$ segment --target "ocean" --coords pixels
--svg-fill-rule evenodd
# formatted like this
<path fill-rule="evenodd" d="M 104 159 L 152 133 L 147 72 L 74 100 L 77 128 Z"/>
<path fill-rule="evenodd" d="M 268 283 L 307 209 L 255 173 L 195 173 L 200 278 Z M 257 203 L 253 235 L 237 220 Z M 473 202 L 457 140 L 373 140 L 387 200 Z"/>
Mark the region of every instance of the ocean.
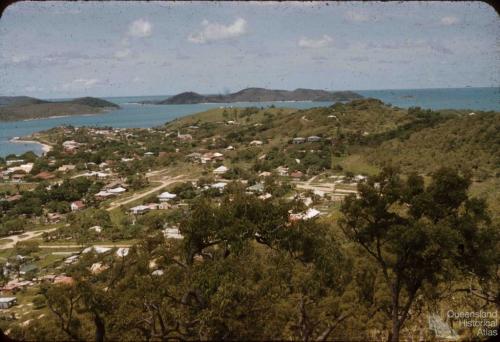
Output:
<path fill-rule="evenodd" d="M 285 107 L 301 109 L 323 106 L 330 106 L 333 102 L 262 102 L 219 104 L 159 105 L 139 105 L 137 101 L 165 99 L 167 96 L 112 97 L 104 99 L 119 104 L 121 108 L 110 112 L 94 115 L 72 116 L 13 122 L 0 122 L 0 156 L 6 156 L 10 154 L 20 154 L 30 150 L 38 154 L 43 153 L 40 144 L 26 143 L 11 143 L 10 140 L 14 137 L 23 137 L 38 131 L 46 130 L 56 126 L 64 125 L 83 126 L 108 126 L 120 128 L 147 127 L 152 127 L 161 125 L 176 118 L 218 107 L 225 106 L 242 107 L 251 106 L 264 107 L 272 105 L 279 107 Z M 500 88 L 456 88 L 434 89 L 375 90 L 355 91 L 363 96 L 377 98 L 387 103 L 404 108 L 415 106 L 431 109 L 463 109 L 493 111 L 500 111 Z"/>

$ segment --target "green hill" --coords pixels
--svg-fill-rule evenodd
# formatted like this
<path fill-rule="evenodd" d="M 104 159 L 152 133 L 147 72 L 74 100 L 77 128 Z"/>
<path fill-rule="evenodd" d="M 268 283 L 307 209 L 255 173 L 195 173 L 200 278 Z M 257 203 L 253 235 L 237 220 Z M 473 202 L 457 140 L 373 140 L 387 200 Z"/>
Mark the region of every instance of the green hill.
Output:
<path fill-rule="evenodd" d="M 47 101 L 26 97 L 1 97 L 0 102 L 4 104 L 0 106 L 0 121 L 12 121 L 32 119 L 45 118 L 55 116 L 94 114 L 120 107 L 112 102 L 96 98 L 86 97 L 65 101 Z"/>
<path fill-rule="evenodd" d="M 422 129 L 411 134 L 407 137 L 391 139 L 386 141 L 367 153 L 368 160 L 379 165 L 391 164 L 400 166 L 404 171 L 416 171 L 422 173 L 429 173 L 441 166 L 447 166 L 455 168 L 472 170 L 477 176 L 484 177 L 498 173 L 500 169 L 500 121 L 498 113 L 479 113 L 471 116 L 463 115 L 447 120 L 434 126 Z"/>

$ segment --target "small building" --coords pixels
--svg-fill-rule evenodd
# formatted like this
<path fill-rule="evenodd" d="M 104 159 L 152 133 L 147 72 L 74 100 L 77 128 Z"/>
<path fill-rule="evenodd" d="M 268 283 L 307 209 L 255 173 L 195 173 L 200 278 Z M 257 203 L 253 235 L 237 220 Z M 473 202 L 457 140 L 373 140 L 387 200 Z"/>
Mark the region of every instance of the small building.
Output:
<path fill-rule="evenodd" d="M 89 230 L 94 231 L 97 233 L 101 233 L 103 228 L 101 226 L 97 225 L 95 226 L 93 226 L 89 228 Z"/>
<path fill-rule="evenodd" d="M 38 266 L 35 264 L 26 264 L 21 267 L 19 272 L 21 275 L 25 275 L 25 274 L 38 271 Z"/>
<path fill-rule="evenodd" d="M 309 136 L 307 139 L 308 142 L 317 142 L 321 141 L 321 137 L 317 136 Z"/>
<path fill-rule="evenodd" d="M 253 185 L 248 187 L 247 188 L 246 190 L 253 193 L 260 193 L 264 192 L 264 185 L 261 183 L 257 183 Z"/>
<path fill-rule="evenodd" d="M 7 309 L 11 307 L 16 304 L 17 304 L 17 298 L 15 297 L 0 297 L 0 309 Z"/>
<path fill-rule="evenodd" d="M 300 171 L 295 171 L 293 172 L 289 175 L 293 178 L 294 178 L 298 179 L 303 177 L 304 175 L 304 173 Z"/>
<path fill-rule="evenodd" d="M 193 139 L 191 134 L 180 134 L 179 130 L 177 133 L 177 138 L 182 141 L 191 141 Z"/>
<path fill-rule="evenodd" d="M 132 214 L 137 215 L 143 214 L 149 211 L 151 207 L 143 205 L 138 205 L 140 206 L 136 206 L 129 209 Z"/>
<path fill-rule="evenodd" d="M 177 228 L 167 228 L 163 230 L 163 231 L 165 238 L 170 239 L 183 239 L 183 237 L 180 233 L 179 229 Z"/>
<path fill-rule="evenodd" d="M 250 142 L 249 145 L 252 146 L 259 146 L 263 145 L 263 142 L 259 140 L 254 140 Z"/>
<path fill-rule="evenodd" d="M 49 180 L 55 178 L 55 175 L 49 172 L 45 171 L 39 173 L 34 177 L 37 179 L 45 180 Z"/>
<path fill-rule="evenodd" d="M 228 183 L 221 182 L 217 182 L 219 183 L 215 183 L 210 186 L 211 188 L 216 189 L 217 189 L 222 192 L 225 188 L 227 184 Z"/>
<path fill-rule="evenodd" d="M 123 187 L 119 186 L 118 187 L 107 190 L 108 193 L 115 194 L 120 194 L 127 191 L 127 189 Z"/>
<path fill-rule="evenodd" d="M 283 176 L 287 176 L 289 171 L 290 170 L 286 167 L 280 166 L 276 168 L 276 173 L 277 171 L 278 175 Z"/>
<path fill-rule="evenodd" d="M 63 165 L 58 168 L 57 171 L 64 172 L 66 172 L 74 170 L 76 167 L 75 165 L 67 164 L 65 165 Z"/>
<path fill-rule="evenodd" d="M 226 167 L 227 166 L 222 165 L 217 168 L 213 170 L 213 173 L 217 175 L 221 175 L 226 173 L 226 172 L 230 170 Z"/>
<path fill-rule="evenodd" d="M 295 137 L 297 138 L 293 138 L 292 141 L 293 144 L 300 144 L 305 143 L 306 139 L 302 137 Z"/>
<path fill-rule="evenodd" d="M 115 196 L 116 194 L 108 192 L 109 191 L 101 191 L 93 195 L 98 199 L 105 199 L 112 196 Z"/>
<path fill-rule="evenodd" d="M 71 211 L 76 211 L 81 210 L 85 208 L 85 204 L 81 201 L 75 201 L 71 203 L 70 208 L 71 206 Z"/>
<path fill-rule="evenodd" d="M 176 198 L 178 196 L 175 194 L 167 192 L 164 192 L 157 196 L 160 202 L 164 202 L 169 201 Z"/>
<path fill-rule="evenodd" d="M 48 221 L 52 223 L 56 223 L 60 222 L 60 220 L 64 217 L 61 214 L 57 213 L 48 213 L 47 216 Z"/>

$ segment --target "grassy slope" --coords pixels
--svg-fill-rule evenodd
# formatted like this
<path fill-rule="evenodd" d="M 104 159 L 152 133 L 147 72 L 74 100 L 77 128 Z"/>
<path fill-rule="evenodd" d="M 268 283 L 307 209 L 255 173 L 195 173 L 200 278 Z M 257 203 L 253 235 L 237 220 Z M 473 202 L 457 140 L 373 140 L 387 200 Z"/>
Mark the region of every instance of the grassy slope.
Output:
<path fill-rule="evenodd" d="M 410 135 L 408 139 L 401 140 L 395 139 L 387 141 L 368 153 L 368 159 L 374 163 L 399 165 L 405 171 L 416 171 L 420 173 L 429 173 L 441 166 L 447 166 L 462 169 L 470 169 L 474 170 L 475 175 L 483 178 L 489 175 L 494 175 L 500 170 L 500 122 L 498 114 L 492 113 L 484 113 L 471 116 L 461 116 L 447 121 L 430 128 L 425 128 Z"/>
<path fill-rule="evenodd" d="M 349 146 L 349 155 L 334 158 L 333 163 L 341 165 L 344 170 L 356 173 L 375 174 L 381 166 L 389 164 L 399 165 L 404 172 L 414 171 L 423 174 L 428 174 L 442 166 L 449 166 L 461 169 L 473 169 L 475 179 L 486 179 L 483 183 L 476 182 L 470 191 L 474 195 L 487 198 L 492 208 L 500 208 L 500 194 L 498 180 L 495 176 L 500 170 L 500 121 L 497 113 L 478 113 L 473 116 L 465 115 L 463 111 L 442 111 L 449 118 L 432 125 L 421 124 L 412 126 L 394 139 L 390 134 L 379 145 L 369 147 L 363 146 Z M 167 125 L 168 128 L 192 133 L 196 138 L 225 137 L 231 132 L 244 135 L 249 133 L 253 139 L 270 140 L 262 148 L 261 154 L 273 147 L 286 147 L 290 139 L 297 136 L 319 135 L 336 138 L 339 132 L 363 135 L 367 132 L 369 136 L 382 133 L 387 133 L 414 121 L 415 117 L 408 114 L 406 110 L 387 106 L 375 100 L 360 100 L 344 105 L 339 104 L 332 107 L 303 110 L 270 108 L 262 109 L 252 115 L 241 117 L 242 109 L 226 109 L 226 117 L 223 116 L 224 109 L 215 109 L 173 121 Z M 236 120 L 240 125 L 223 125 L 224 120 Z M 201 126 L 199 130 L 187 129 L 191 125 Z M 296 147 L 308 148 L 307 143 Z M 208 125 L 211 129 L 204 130 L 203 125 Z M 255 123 L 264 123 L 256 128 Z"/>

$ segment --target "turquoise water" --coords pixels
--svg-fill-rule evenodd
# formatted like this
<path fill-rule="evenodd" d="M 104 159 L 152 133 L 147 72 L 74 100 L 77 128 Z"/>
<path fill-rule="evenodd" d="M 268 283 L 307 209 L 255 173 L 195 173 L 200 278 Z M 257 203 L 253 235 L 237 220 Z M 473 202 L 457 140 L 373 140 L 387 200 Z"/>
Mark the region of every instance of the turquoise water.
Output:
<path fill-rule="evenodd" d="M 247 106 L 268 106 L 273 104 L 277 107 L 289 107 L 301 109 L 322 106 L 330 106 L 332 102 L 279 102 L 212 104 L 173 105 L 142 105 L 133 103 L 142 100 L 153 100 L 162 99 L 167 96 L 142 96 L 140 97 L 116 97 L 107 99 L 120 105 L 123 108 L 110 112 L 96 115 L 63 117 L 46 119 L 12 122 L 0 122 L 0 156 L 5 156 L 12 153 L 19 154 L 31 150 L 41 154 L 41 146 L 37 144 L 9 143 L 9 140 L 16 136 L 20 137 L 61 125 L 88 126 L 108 126 L 124 128 L 157 126 L 176 118 L 222 106 L 242 107 Z M 454 109 L 489 110 L 500 111 L 500 88 L 469 88 L 451 89 L 423 89 L 356 91 L 364 96 L 377 98 L 399 107 L 419 106 L 423 108 L 438 109 Z"/>

